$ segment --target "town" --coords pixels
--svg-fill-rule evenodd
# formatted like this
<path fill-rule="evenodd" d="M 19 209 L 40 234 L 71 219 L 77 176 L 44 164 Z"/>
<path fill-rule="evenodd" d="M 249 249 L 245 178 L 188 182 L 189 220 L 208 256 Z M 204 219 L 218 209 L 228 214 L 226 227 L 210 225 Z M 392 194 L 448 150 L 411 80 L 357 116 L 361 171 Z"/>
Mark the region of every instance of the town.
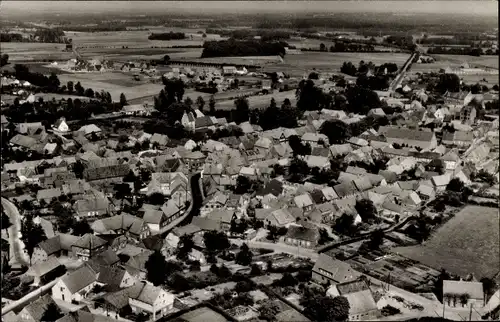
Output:
<path fill-rule="evenodd" d="M 498 48 L 498 15 L 470 18 L 467 32 L 462 31 L 461 20 L 451 14 L 412 16 L 336 13 L 334 19 L 325 14 L 296 13 L 292 20 L 284 13 L 261 18 L 252 13 L 231 16 L 183 11 L 170 2 L 169 12 L 157 12 L 164 2 L 145 2 L 137 12 L 122 14 L 118 0 L 106 14 L 38 12 L 29 17 L 12 3 L 1 11 L 1 142 L 2 322 L 154 321 L 444 321 L 498 320 L 500 316 L 500 270 Z"/>

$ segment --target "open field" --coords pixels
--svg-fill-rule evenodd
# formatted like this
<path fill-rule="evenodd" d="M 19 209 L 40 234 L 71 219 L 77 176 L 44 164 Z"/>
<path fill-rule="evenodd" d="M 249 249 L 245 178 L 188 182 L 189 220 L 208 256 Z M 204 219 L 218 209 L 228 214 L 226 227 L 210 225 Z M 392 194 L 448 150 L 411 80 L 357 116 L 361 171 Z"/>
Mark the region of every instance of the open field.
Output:
<path fill-rule="evenodd" d="M 104 73 L 94 73 L 62 74 L 58 76 L 62 84 L 72 81 L 76 84 L 79 81 L 84 88 L 91 88 L 95 91 L 99 91 L 103 90 L 111 93 L 113 101 L 118 101 L 121 93 L 124 93 L 127 99 L 130 100 L 135 98 L 153 95 L 157 95 L 164 85 L 160 84 L 154 84 L 146 80 L 136 81 L 132 79 L 132 76 L 119 72 L 106 72 Z"/>
<path fill-rule="evenodd" d="M 431 238 L 423 244 L 418 246 L 402 247 L 394 248 L 394 252 L 406 257 L 420 262 L 425 265 L 439 269 L 444 268 L 450 272 L 464 277 L 472 272 L 478 280 L 483 277 L 492 277 L 500 271 L 498 264 L 500 260 L 498 249 L 500 248 L 499 217 L 498 209 L 476 206 L 467 206 L 436 231 Z"/>
<path fill-rule="evenodd" d="M 446 61 L 453 62 L 457 64 L 461 64 L 466 62 L 472 67 L 476 66 L 479 67 L 486 67 L 498 69 L 499 65 L 498 56 L 482 56 L 478 57 L 465 55 L 442 55 L 436 54 L 438 55 L 431 55 L 439 61 Z"/>
<path fill-rule="evenodd" d="M 282 106 L 281 105 L 285 98 L 289 98 L 293 106 L 296 104 L 295 90 L 291 91 L 281 92 L 276 92 L 266 95 L 254 96 L 248 97 L 248 100 L 250 109 L 262 109 L 268 107 L 272 98 L 274 98 L 278 106 Z M 233 98 L 232 100 L 218 101 L 215 106 L 217 110 L 228 110 L 235 109 L 234 102 Z"/>

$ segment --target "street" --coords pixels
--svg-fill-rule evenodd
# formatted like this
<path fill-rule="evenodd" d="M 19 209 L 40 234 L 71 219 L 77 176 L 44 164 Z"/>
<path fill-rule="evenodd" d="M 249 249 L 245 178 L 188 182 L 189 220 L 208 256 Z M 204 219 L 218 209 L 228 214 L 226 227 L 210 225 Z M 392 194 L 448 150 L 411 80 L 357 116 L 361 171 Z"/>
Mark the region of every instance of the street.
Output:
<path fill-rule="evenodd" d="M 18 210 L 14 204 L 8 200 L 2 197 L 1 199 L 2 205 L 6 214 L 9 218 L 12 225 L 9 229 L 9 241 L 11 258 L 9 263 L 12 267 L 16 264 L 21 265 L 29 265 L 29 259 L 28 255 L 24 251 L 24 243 L 20 240 L 21 236 L 20 230 L 21 228 L 21 216 Z"/>

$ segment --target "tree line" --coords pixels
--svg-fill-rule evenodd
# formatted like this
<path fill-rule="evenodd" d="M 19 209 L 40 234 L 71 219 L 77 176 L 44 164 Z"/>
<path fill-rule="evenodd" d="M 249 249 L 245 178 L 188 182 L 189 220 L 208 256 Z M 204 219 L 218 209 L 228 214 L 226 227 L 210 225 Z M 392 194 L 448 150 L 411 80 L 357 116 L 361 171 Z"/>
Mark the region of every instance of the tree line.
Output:
<path fill-rule="evenodd" d="M 483 54 L 483 50 L 481 48 L 465 47 L 447 47 L 438 46 L 434 47 L 428 48 L 427 53 L 430 54 L 438 54 L 459 55 L 466 55 L 479 57 Z M 497 49 L 495 54 L 499 55 L 498 54 L 498 49 Z M 494 53 L 490 49 L 490 54 Z"/>
<path fill-rule="evenodd" d="M 186 37 L 185 33 L 179 32 L 174 32 L 170 31 L 172 32 L 162 33 L 153 33 L 147 38 L 150 40 L 178 40 L 185 39 Z"/>
<path fill-rule="evenodd" d="M 238 39 L 246 39 L 253 38 L 260 35 L 262 41 L 277 41 L 287 39 L 289 39 L 293 33 L 289 31 L 276 30 L 264 29 L 241 29 L 235 30 L 221 29 L 207 28 L 206 31 L 207 34 L 217 34 L 223 37 L 226 37 Z"/>
<path fill-rule="evenodd" d="M 285 47 L 288 47 L 288 44 L 284 42 L 270 42 L 254 40 L 244 40 L 228 39 L 230 40 L 216 41 L 206 41 L 203 46 L 202 58 L 219 57 L 246 56 L 270 56 L 279 55 L 284 58 L 286 52 Z"/>

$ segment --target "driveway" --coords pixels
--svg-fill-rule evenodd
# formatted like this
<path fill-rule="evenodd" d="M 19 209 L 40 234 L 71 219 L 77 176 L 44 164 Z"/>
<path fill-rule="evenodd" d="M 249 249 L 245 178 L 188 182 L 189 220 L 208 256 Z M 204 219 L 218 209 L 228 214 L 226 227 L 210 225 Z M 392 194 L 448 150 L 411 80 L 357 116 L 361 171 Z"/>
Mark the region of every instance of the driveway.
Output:
<path fill-rule="evenodd" d="M 17 208 L 13 203 L 6 199 L 2 197 L 1 199 L 2 205 L 6 214 L 9 218 L 12 225 L 9 229 L 9 241 L 11 258 L 9 264 L 12 265 L 16 264 L 23 265 L 29 265 L 29 259 L 28 255 L 24 251 L 24 243 L 20 240 L 21 236 L 20 228 L 21 230 L 21 216 Z"/>

